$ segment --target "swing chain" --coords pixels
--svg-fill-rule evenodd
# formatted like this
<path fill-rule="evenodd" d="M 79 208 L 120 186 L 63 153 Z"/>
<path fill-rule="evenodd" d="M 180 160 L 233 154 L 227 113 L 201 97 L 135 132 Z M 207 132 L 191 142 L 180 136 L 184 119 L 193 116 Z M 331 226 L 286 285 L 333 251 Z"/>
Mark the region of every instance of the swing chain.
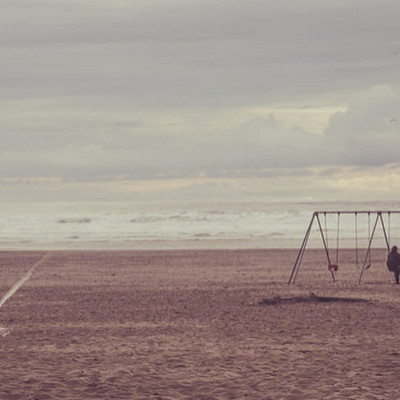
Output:
<path fill-rule="evenodd" d="M 338 213 L 337 224 L 337 234 L 336 253 L 336 257 L 335 264 L 338 265 L 339 263 L 339 250 L 340 226 L 340 212 Z"/>
<path fill-rule="evenodd" d="M 356 257 L 356 264 L 357 266 L 359 262 L 358 259 L 358 214 L 359 213 L 355 212 L 355 239 Z"/>

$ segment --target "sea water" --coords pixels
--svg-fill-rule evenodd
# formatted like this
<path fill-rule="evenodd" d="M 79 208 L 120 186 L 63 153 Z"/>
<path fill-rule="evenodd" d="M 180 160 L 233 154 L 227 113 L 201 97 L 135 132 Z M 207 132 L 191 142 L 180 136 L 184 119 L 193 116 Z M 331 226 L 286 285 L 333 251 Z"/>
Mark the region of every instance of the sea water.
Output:
<path fill-rule="evenodd" d="M 161 249 L 184 248 L 299 248 L 311 219 L 313 211 L 360 210 L 400 210 L 400 203 L 356 203 L 276 202 L 250 201 L 246 202 L 161 203 L 132 203 L 126 202 L 104 203 L 0 203 L 0 250 L 49 249 Z M 358 216 L 343 214 L 338 220 L 337 215 L 321 215 L 321 223 L 330 247 L 343 247 L 366 246 L 376 218 L 375 214 Z M 392 214 L 389 233 L 394 242 L 400 235 L 400 215 Z M 315 221 L 309 243 L 309 247 L 320 247 L 322 243 L 318 225 Z M 382 228 L 378 224 L 374 246 L 384 247 Z M 387 226 L 389 220 L 384 215 Z"/>

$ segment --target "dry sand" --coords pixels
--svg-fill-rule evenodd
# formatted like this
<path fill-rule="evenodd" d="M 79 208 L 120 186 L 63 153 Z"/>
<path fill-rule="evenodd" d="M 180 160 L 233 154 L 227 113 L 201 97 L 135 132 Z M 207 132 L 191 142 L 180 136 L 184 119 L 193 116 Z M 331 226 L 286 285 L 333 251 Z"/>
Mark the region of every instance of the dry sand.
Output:
<path fill-rule="evenodd" d="M 375 252 L 372 268 L 366 272 L 362 285 L 357 285 L 358 270 L 352 263 L 353 253 L 346 252 L 339 267 L 337 284 L 332 282 L 322 251 L 307 251 L 295 286 L 289 287 L 287 283 L 297 251 L 263 250 L 168 251 L 102 252 L 55 252 L 35 270 L 31 278 L 0 309 L 0 327 L 13 329 L 9 335 L 1 338 L 0 399 L 211 399 L 398 399 L 400 368 L 400 287 L 393 284 L 393 278 L 384 265 L 385 252 Z M 0 252 L 1 296 L 41 258 L 42 252 Z M 333 297 L 336 301 L 316 301 L 310 294 Z M 355 301 L 340 301 L 343 297 Z"/>

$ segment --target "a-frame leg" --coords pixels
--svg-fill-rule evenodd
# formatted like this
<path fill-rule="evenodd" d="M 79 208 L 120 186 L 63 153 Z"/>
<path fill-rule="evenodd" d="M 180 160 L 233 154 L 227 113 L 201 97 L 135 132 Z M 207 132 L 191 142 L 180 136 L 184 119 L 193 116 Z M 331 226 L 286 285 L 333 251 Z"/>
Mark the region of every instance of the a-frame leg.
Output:
<path fill-rule="evenodd" d="M 316 216 L 321 236 L 327 258 L 328 264 L 328 268 L 331 264 L 331 263 L 328 246 L 326 240 L 323 230 L 322 225 L 320 221 L 318 213 L 317 214 Z M 335 282 L 336 281 L 335 276 L 333 271 L 331 269 L 331 274 L 333 282 Z"/>
<path fill-rule="evenodd" d="M 381 213 L 379 212 L 378 211 L 377 215 L 371 235 L 369 239 L 369 242 L 367 250 L 365 256 L 363 264 L 361 268 L 360 275 L 359 274 L 358 284 L 360 284 L 362 279 L 363 274 L 367 263 L 368 257 L 371 251 L 371 247 L 373 239 L 377 225 L 378 221 L 381 216 Z"/>
<path fill-rule="evenodd" d="M 300 267 L 303 257 L 307 244 L 312 228 L 312 227 L 316 213 L 314 213 L 312 217 L 307 230 L 300 249 L 297 256 L 292 272 L 289 279 L 288 284 L 295 283 Z"/>

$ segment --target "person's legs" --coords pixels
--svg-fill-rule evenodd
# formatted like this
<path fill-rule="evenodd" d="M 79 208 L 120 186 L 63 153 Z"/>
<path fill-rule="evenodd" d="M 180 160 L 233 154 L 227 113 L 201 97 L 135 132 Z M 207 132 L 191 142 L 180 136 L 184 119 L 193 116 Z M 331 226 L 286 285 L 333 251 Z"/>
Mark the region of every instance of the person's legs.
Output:
<path fill-rule="evenodd" d="M 399 284 L 400 272 L 400 270 L 398 270 L 394 272 L 396 284 Z"/>

